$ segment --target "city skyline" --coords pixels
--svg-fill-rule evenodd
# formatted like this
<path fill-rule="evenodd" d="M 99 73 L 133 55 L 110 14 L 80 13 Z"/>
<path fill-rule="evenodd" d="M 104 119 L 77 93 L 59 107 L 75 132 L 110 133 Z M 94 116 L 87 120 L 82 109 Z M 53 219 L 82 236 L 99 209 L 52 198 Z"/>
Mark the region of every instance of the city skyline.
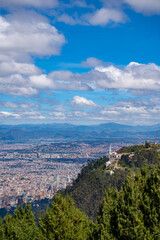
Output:
<path fill-rule="evenodd" d="M 0 124 L 49 123 L 98 124 L 108 122 L 114 122 L 132 125 L 140 124 L 154 124 L 159 123 L 160 113 L 160 64 L 159 60 L 160 50 L 160 2 L 156 0 L 139 1 L 135 0 L 97 0 L 89 1 L 81 0 L 71 1 L 50 0 L 22 1 L 1 0 L 0 5 Z"/>

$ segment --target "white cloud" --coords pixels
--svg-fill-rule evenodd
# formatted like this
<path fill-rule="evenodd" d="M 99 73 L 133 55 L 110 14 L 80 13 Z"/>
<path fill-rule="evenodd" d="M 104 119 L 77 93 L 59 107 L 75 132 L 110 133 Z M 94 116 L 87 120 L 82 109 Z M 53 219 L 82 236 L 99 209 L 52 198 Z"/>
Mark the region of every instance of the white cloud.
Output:
<path fill-rule="evenodd" d="M 0 61 L 0 75 L 3 76 L 13 74 L 23 74 L 28 75 L 37 74 L 41 72 L 40 69 L 33 64 L 29 63 L 23 63 L 17 62 L 14 60 L 8 59 L 8 63 L 7 61 Z"/>
<path fill-rule="evenodd" d="M 92 9 L 92 13 L 91 10 L 84 14 L 80 15 L 76 12 L 71 16 L 67 11 L 64 12 L 59 14 L 55 14 L 56 16 L 56 20 L 60 22 L 63 22 L 70 25 L 74 25 L 78 24 L 83 25 L 104 26 L 111 23 L 124 23 L 130 18 L 125 14 L 124 9 L 130 7 L 137 12 L 139 12 L 146 15 L 159 14 L 160 14 L 160 1 L 158 0 L 100 0 L 102 3 L 102 8 L 96 9 L 96 6 L 92 5 L 87 5 L 86 2 L 78 1 L 72 1 L 72 3 L 66 4 L 63 3 L 62 5 L 66 6 L 65 11 L 68 5 L 68 8 L 74 8 L 75 6 L 80 7 L 88 8 Z"/>
<path fill-rule="evenodd" d="M 81 73 L 73 73 L 69 71 L 54 71 L 49 74 L 41 74 L 40 70 L 32 64 L 28 63 L 18 63 L 13 61 L 10 67 L 8 63 L 0 63 L 0 69 L 3 69 L 0 73 L 0 93 L 15 95 L 30 95 L 37 94 L 39 89 L 54 89 L 77 90 L 86 91 L 100 89 L 127 89 L 135 94 L 142 95 L 142 91 L 155 91 L 160 90 L 160 67 L 153 63 L 147 64 L 143 64 L 132 62 L 125 67 L 124 68 L 120 68 L 113 65 L 108 65 L 99 60 L 95 58 L 88 58 L 86 61 L 82 62 L 82 66 L 89 66 L 93 68 L 89 72 Z M 7 75 L 7 68 L 9 69 L 8 74 L 10 75 Z M 15 75 L 14 71 L 19 73 Z M 15 66 L 12 70 L 12 66 Z M 97 66 L 94 68 L 92 67 Z"/>
<path fill-rule="evenodd" d="M 105 88 L 116 88 L 137 89 L 141 89 L 156 90 L 160 89 L 160 67 L 152 63 L 153 64 L 141 64 L 133 62 L 132 62 L 123 69 L 118 68 L 112 65 L 107 67 L 96 67 L 95 70 L 100 73 L 102 73 L 102 76 L 99 75 L 99 80 L 97 77 L 97 83 L 98 87 Z M 91 74 L 94 75 L 94 73 Z"/>
<path fill-rule="evenodd" d="M 74 115 L 77 117 L 87 117 L 88 116 L 87 112 L 81 111 L 74 111 Z"/>
<path fill-rule="evenodd" d="M 78 24 L 82 25 L 86 25 L 101 26 L 105 26 L 110 23 L 122 23 L 126 22 L 127 17 L 124 12 L 123 13 L 120 9 L 108 8 L 100 8 L 102 9 L 98 9 L 91 13 L 81 14 L 83 15 L 79 16 L 76 14 L 75 14 L 72 16 L 71 16 L 66 13 L 60 14 L 62 15 L 57 16 L 57 21 L 67 23 L 65 24 L 74 25 Z"/>
<path fill-rule="evenodd" d="M 84 91 L 91 90 L 91 89 L 87 84 L 83 78 L 81 78 L 81 74 L 77 73 L 73 73 L 69 71 L 53 71 L 47 76 L 53 81 L 54 85 L 54 89 L 59 89 L 76 90 L 80 90 Z"/>
<path fill-rule="evenodd" d="M 18 106 L 13 102 L 5 102 L 4 105 L 6 108 L 17 108 Z"/>
<path fill-rule="evenodd" d="M 150 105 L 150 101 L 145 101 L 145 104 L 143 101 L 126 99 L 128 100 L 126 100 L 117 102 L 114 104 L 109 105 L 99 112 L 99 116 L 107 120 L 111 119 L 113 121 L 121 122 L 130 124 L 131 122 L 135 124 L 150 124 L 157 123 L 159 122 L 160 114 L 160 107 L 159 103 L 155 105 L 154 103 Z"/>
<path fill-rule="evenodd" d="M 146 14 L 159 14 L 160 12 L 160 1 L 158 0 L 123 0 L 123 1 L 131 6 L 135 11 Z"/>
<path fill-rule="evenodd" d="M 46 75 L 41 74 L 42 70 L 35 66 L 32 61 L 32 56 L 40 56 L 59 55 L 61 48 L 65 41 L 63 34 L 59 33 L 55 27 L 50 24 L 47 18 L 33 11 L 28 11 L 22 10 L 8 15 L 0 16 L 0 93 L 6 94 L 17 95 L 31 95 L 39 93 L 36 88 L 55 88 L 52 80 L 48 79 Z"/>
<path fill-rule="evenodd" d="M 61 112 L 50 112 L 49 115 L 54 117 L 52 118 L 54 119 L 65 119 L 66 118 L 65 113 Z"/>
<path fill-rule="evenodd" d="M 39 120 L 37 119 L 41 120 L 45 120 L 47 118 L 45 116 L 41 115 L 36 115 L 38 116 L 34 115 L 36 116 L 32 115 L 34 116 L 28 116 L 28 119 L 34 119 Z"/>
<path fill-rule="evenodd" d="M 73 0 L 72 2 L 73 6 L 81 7 L 82 8 L 87 8 L 91 6 L 88 6 L 85 0 Z"/>
<path fill-rule="evenodd" d="M 0 77 L 0 93 L 4 94 L 17 95 L 28 95 L 37 94 L 37 90 L 30 85 L 28 79 L 23 76 L 19 74 L 12 74 L 14 75 L 7 76 L 3 77 L 5 76 Z"/>
<path fill-rule="evenodd" d="M 95 12 L 84 15 L 84 17 L 88 23 L 95 26 L 98 25 L 103 26 L 107 25 L 107 24 L 112 22 L 119 23 L 124 23 L 126 21 L 126 17 L 124 13 L 119 10 L 116 9 L 102 8 L 95 11 Z"/>
<path fill-rule="evenodd" d="M 78 96 L 74 96 L 72 102 L 71 100 L 71 105 L 75 107 L 82 107 L 95 108 L 99 108 L 100 106 L 96 104 L 91 100 L 86 99 L 86 98 Z"/>
<path fill-rule="evenodd" d="M 46 1 L 42 0 L 1 0 L 0 3 L 0 7 L 6 8 L 19 7 L 28 7 L 45 8 L 50 8 L 54 7 L 58 5 L 58 0 L 44 0 Z"/>
<path fill-rule="evenodd" d="M 47 78 L 47 76 L 43 74 L 43 75 L 32 76 L 30 77 L 31 85 L 37 88 L 54 88 L 54 85 L 51 79 Z"/>
<path fill-rule="evenodd" d="M 24 102 L 20 104 L 20 107 L 25 109 L 30 108 L 31 109 L 36 108 L 37 109 L 41 107 L 37 104 L 30 102 Z"/>
<path fill-rule="evenodd" d="M 12 102 L 8 102 L 4 104 L 2 102 L 2 107 L 13 107 L 14 112 L 10 112 L 6 110 L 0 112 L 0 119 L 13 119 L 25 120 L 29 119 L 38 120 L 43 120 L 50 121 L 54 120 L 77 121 L 75 120 L 91 122 L 96 121 L 112 121 L 122 123 L 131 124 L 131 120 L 135 124 L 153 124 L 159 122 L 160 114 L 160 98 L 158 94 L 157 96 L 153 96 L 148 99 L 142 97 L 126 99 L 122 99 L 112 104 L 109 104 L 104 107 L 95 106 L 96 104 L 91 100 L 87 99 L 83 97 L 75 96 L 71 103 L 72 108 L 68 109 L 68 106 L 62 106 L 65 108 L 55 108 L 52 112 L 50 108 L 46 111 L 47 110 L 39 107 L 40 111 L 36 111 L 36 107 L 34 104 L 27 102 L 23 104 L 12 106 Z M 35 111 L 32 109 L 35 108 Z"/>
<path fill-rule="evenodd" d="M 22 56 L 26 54 L 32 54 L 45 56 L 46 55 L 52 55 L 52 54 L 56 55 L 60 53 L 60 50 L 65 41 L 63 34 L 58 33 L 57 29 L 53 26 L 49 24 L 48 19 L 34 12 L 24 11 L 16 13 L 7 15 L 4 17 L 0 17 L 1 26 L 0 37 L 0 50 L 2 55 L 6 54 L 10 56 L 14 57 L 18 55 Z"/>
<path fill-rule="evenodd" d="M 94 67 L 101 66 L 102 65 L 102 61 L 96 58 L 92 57 L 88 58 L 87 57 L 86 61 L 82 61 L 82 66 L 87 67 Z"/>
<path fill-rule="evenodd" d="M 149 15 L 152 14 L 159 14 L 160 12 L 160 1 L 158 0 L 100 0 L 103 4 L 103 6 L 107 8 L 124 9 L 126 6 L 127 3 L 133 9 L 137 12 L 141 12 L 140 13 Z"/>
<path fill-rule="evenodd" d="M 100 0 L 103 4 L 103 6 L 107 7 L 111 7 L 109 8 L 113 7 L 117 8 L 121 6 L 123 2 L 123 0 Z"/>
<path fill-rule="evenodd" d="M 19 114 L 21 117 L 21 119 L 45 119 L 47 118 L 40 113 L 41 112 L 31 110 L 29 111 L 25 111 L 21 112 L 23 111 L 19 112 Z"/>
<path fill-rule="evenodd" d="M 80 120 L 95 121 L 93 120 L 100 121 L 112 121 L 121 123 L 132 124 L 150 124 L 159 123 L 160 113 L 160 105 L 158 100 L 157 98 L 155 99 L 149 100 L 137 99 L 136 100 L 130 99 L 126 99 L 122 101 L 117 101 L 116 103 L 110 104 L 106 106 L 103 108 L 93 109 L 89 111 L 73 111 L 71 115 L 67 114 L 68 119 L 75 119 Z M 152 102 L 151 104 L 149 103 Z"/>
<path fill-rule="evenodd" d="M 4 111 L 0 111 L 0 119 L 11 117 L 16 118 L 20 118 L 20 115 L 18 114 L 13 113 Z"/>
<path fill-rule="evenodd" d="M 57 20 L 60 22 L 62 22 L 66 24 L 72 25 L 81 24 L 81 23 L 80 19 L 76 18 L 74 18 L 71 16 L 65 13 L 57 17 Z"/>

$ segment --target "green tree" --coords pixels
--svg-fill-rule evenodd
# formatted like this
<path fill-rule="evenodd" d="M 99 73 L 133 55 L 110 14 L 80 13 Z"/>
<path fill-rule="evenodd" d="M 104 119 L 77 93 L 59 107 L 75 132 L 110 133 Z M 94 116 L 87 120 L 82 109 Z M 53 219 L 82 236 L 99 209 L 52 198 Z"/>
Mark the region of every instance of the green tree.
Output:
<path fill-rule="evenodd" d="M 99 239 L 104 240 L 115 239 L 112 233 L 111 224 L 110 225 L 111 217 L 111 212 L 117 203 L 118 190 L 109 188 L 106 192 L 102 202 L 100 205 L 99 209 L 99 213 L 97 217 L 96 224 L 96 226 L 94 230 L 92 239 Z"/>
<path fill-rule="evenodd" d="M 88 219 L 88 217 L 77 208 L 76 208 L 72 199 L 68 196 L 65 198 L 61 196 L 61 194 L 57 193 L 54 200 L 51 204 L 51 207 L 47 209 L 46 215 L 41 219 L 40 224 L 40 230 L 45 239 L 54 240 L 52 239 L 59 240 L 84 240 L 88 238 L 90 234 L 91 235 L 93 223 Z"/>
<path fill-rule="evenodd" d="M 5 230 L 4 225 L 1 219 L 0 220 L 0 239 L 3 240 L 7 240 L 7 238 L 5 236 Z"/>
<path fill-rule="evenodd" d="M 145 148 L 149 148 L 150 146 L 150 145 L 146 140 L 145 144 Z"/>
<path fill-rule="evenodd" d="M 7 239 L 18 240 L 36 240 L 40 239 L 39 233 L 38 232 L 38 228 L 36 225 L 34 216 L 32 212 L 31 207 L 29 203 L 27 203 L 24 209 L 22 205 L 21 205 L 19 209 L 17 207 L 16 209 L 13 216 L 12 215 L 8 215 L 4 217 L 4 221 L 5 233 Z"/>
<path fill-rule="evenodd" d="M 140 173 L 136 174 L 132 173 L 128 178 L 119 192 L 116 190 L 112 191 L 110 190 L 105 196 L 101 206 L 97 220 L 97 225 L 94 231 L 94 239 L 107 239 L 132 240 L 142 239 L 151 240 L 156 240 L 160 238 L 160 173 L 160 164 L 158 167 L 154 167 L 150 168 L 144 167 Z"/>

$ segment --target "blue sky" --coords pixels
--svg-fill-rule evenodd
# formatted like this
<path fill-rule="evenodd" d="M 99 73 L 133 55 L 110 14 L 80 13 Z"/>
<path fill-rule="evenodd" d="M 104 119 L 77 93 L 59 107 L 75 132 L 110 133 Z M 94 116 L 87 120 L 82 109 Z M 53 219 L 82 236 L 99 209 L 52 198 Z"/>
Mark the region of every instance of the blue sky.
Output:
<path fill-rule="evenodd" d="M 115 122 L 127 124 L 151 124 L 160 123 L 160 16 L 160 0 L 96 0 L 92 1 L 82 0 L 70 0 L 66 1 L 54 0 L 0 0 L 0 124 L 45 123 L 62 123 L 67 122 L 75 124 L 96 124 L 108 122 Z"/>

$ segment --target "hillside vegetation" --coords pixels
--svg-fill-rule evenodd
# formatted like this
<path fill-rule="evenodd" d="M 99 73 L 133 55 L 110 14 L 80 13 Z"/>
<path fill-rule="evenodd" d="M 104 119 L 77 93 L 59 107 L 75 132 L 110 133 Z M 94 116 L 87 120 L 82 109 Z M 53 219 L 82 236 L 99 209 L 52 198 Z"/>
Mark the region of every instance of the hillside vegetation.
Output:
<path fill-rule="evenodd" d="M 0 239 L 5 240 L 9 239 L 16 240 L 74 240 L 110 240 L 140 240 L 144 239 L 149 240 L 156 240 L 160 238 L 160 164 L 157 156 L 154 166 L 151 160 L 144 161 L 144 165 L 139 171 L 133 172 L 130 166 L 119 170 L 115 170 L 114 174 L 110 175 L 105 172 L 105 163 L 107 159 L 104 157 L 94 162 L 90 161 L 82 170 L 78 177 L 71 186 L 61 193 L 57 193 L 48 209 L 37 225 L 29 203 L 24 207 L 15 210 L 14 214 L 5 216 L 0 222 Z M 154 150 L 149 146 L 148 151 Z M 145 148 L 140 150 L 147 151 Z M 137 150 L 132 151 L 132 153 L 136 152 Z"/>
<path fill-rule="evenodd" d="M 124 167 L 133 168 L 140 168 L 145 165 L 155 164 L 159 161 L 160 157 L 160 151 L 159 153 L 160 145 L 156 144 L 150 144 L 146 142 L 145 145 L 137 145 L 128 147 L 124 147 L 119 150 L 119 153 L 128 153 L 128 155 L 122 155 L 121 159 L 119 162 L 120 165 Z M 129 156 L 134 155 L 131 157 Z"/>
<path fill-rule="evenodd" d="M 99 209 L 99 205 L 105 193 L 106 187 L 115 187 L 119 190 L 122 184 L 125 180 L 128 174 L 128 170 L 127 169 L 123 171 L 117 169 L 113 175 L 109 175 L 109 174 L 105 172 L 105 163 L 109 160 L 105 157 L 103 157 L 96 161 L 88 161 L 88 162 L 87 166 L 83 167 L 82 171 L 81 172 L 71 186 L 69 186 L 62 192 L 64 196 L 69 195 L 74 199 L 76 206 L 86 213 L 91 219 L 95 220 Z"/>

